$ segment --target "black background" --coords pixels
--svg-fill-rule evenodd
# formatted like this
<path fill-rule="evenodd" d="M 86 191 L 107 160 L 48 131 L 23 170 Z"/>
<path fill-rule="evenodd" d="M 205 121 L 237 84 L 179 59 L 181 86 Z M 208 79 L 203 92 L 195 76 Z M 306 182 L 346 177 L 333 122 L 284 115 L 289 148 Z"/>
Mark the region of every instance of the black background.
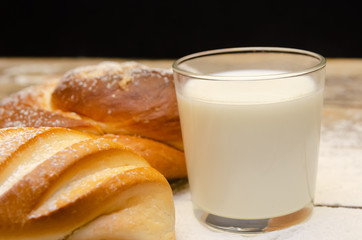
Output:
<path fill-rule="evenodd" d="M 362 57 L 362 10 L 357 2 L 342 1 L 288 1 L 284 2 L 272 1 L 158 1 L 145 0 L 135 1 L 128 0 L 110 1 L 9 1 L 5 0 L 0 3 L 0 56 L 11 56 L 98 57 L 143 58 L 176 58 L 198 51 L 229 47 L 264 46 L 274 46 L 298 48 L 317 52 L 327 57 Z"/>

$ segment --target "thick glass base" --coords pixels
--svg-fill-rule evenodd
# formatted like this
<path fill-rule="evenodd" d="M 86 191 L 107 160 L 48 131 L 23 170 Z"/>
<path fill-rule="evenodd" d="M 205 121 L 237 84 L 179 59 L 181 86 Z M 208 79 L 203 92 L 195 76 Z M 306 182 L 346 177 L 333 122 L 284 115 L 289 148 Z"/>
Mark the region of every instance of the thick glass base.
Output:
<path fill-rule="evenodd" d="M 223 231 L 239 233 L 245 235 L 251 235 L 283 229 L 294 225 L 299 224 L 307 220 L 311 215 L 313 209 L 313 205 L 314 204 L 310 203 L 303 208 L 293 213 L 282 216 L 272 218 L 260 219 L 234 219 L 217 216 L 206 212 L 200 209 L 196 208 L 194 210 L 195 215 L 202 224 L 209 228 L 219 231 Z"/>

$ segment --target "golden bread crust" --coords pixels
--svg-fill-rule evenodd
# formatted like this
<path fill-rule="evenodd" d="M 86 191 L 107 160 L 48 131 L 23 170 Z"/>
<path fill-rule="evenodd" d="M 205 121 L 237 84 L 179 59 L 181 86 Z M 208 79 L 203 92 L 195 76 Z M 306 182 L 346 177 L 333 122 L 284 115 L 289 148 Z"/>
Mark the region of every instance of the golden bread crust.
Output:
<path fill-rule="evenodd" d="M 0 239 L 117 239 L 174 239 L 174 209 L 171 189 L 166 179 L 157 171 L 149 166 L 145 160 L 133 151 L 117 142 L 67 129 L 59 128 L 18 128 L 18 129 L 0 129 L 0 152 L 4 152 L 0 157 L 0 210 Z M 152 220 L 160 223 L 152 225 Z M 150 224 L 146 229 L 144 224 Z"/>
<path fill-rule="evenodd" d="M 131 146 L 153 166 L 169 179 L 187 177 L 185 159 L 183 151 L 179 120 L 172 77 L 169 71 L 158 69 L 153 69 L 133 62 L 120 64 L 107 62 L 96 66 L 83 67 L 75 69 L 65 74 L 62 80 L 57 80 L 37 86 L 31 86 L 12 95 L 0 102 L 0 128 L 15 127 L 62 127 L 102 136 L 106 133 L 113 133 L 106 137 L 110 138 L 115 134 L 120 136 L 112 140 Z"/>
<path fill-rule="evenodd" d="M 27 88 L 11 95 L 0 103 L 0 127 L 4 128 L 9 127 L 60 127 L 69 128 L 95 134 L 102 134 L 103 132 L 99 126 L 89 121 L 83 120 L 81 118 L 78 114 L 74 113 L 60 111 L 56 109 L 52 109 L 49 103 L 50 95 L 57 83 L 53 82 L 51 83 L 46 83 L 41 85 L 33 86 Z"/>
<path fill-rule="evenodd" d="M 148 139 L 133 136 L 108 134 L 103 136 L 103 137 L 122 144 L 128 147 L 147 160 L 150 165 L 164 175 L 167 179 L 171 179 L 182 178 L 187 176 L 186 166 L 184 152 L 166 145 L 159 142 Z"/>
<path fill-rule="evenodd" d="M 63 111 L 76 113 L 102 123 L 105 133 L 137 135 L 153 139 L 164 142 L 174 142 L 181 141 L 181 132 L 175 91 L 172 72 L 164 69 L 157 69 L 151 68 L 135 63 L 129 62 L 121 64 L 110 62 L 106 62 L 98 65 L 78 68 L 70 71 L 64 75 L 52 93 L 51 101 L 54 107 Z"/>

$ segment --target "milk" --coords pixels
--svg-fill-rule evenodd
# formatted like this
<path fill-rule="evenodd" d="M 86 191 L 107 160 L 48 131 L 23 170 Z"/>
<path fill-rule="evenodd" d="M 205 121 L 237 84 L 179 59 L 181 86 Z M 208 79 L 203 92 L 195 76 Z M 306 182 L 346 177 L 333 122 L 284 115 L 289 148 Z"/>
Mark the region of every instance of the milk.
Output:
<path fill-rule="evenodd" d="M 313 80 L 307 77 L 300 76 L 291 78 L 263 81 L 221 81 L 189 80 L 177 94 L 192 200 L 195 206 L 209 213 L 223 217 L 242 219 L 260 219 L 281 216 L 298 211 L 307 205 L 313 202 L 314 197 L 316 176 L 322 101 L 322 90 L 318 90 Z M 235 72 L 219 73 L 216 75 L 252 75 L 275 74 L 272 72 L 252 71 L 254 72 Z"/>

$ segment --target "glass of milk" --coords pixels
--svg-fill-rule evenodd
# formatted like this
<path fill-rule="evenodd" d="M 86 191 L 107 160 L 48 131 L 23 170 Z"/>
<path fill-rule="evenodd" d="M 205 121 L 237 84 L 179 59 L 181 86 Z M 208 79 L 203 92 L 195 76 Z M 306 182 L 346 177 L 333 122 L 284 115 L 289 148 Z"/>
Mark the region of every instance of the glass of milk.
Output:
<path fill-rule="evenodd" d="M 280 229 L 303 222 L 311 216 L 315 191 L 321 119 L 326 61 L 321 55 L 303 50 L 284 48 L 237 48 L 214 50 L 193 54 L 177 60 L 173 66 L 178 105 L 180 115 L 191 195 L 195 216 L 204 224 L 213 229 L 249 234 L 253 234 Z"/>

